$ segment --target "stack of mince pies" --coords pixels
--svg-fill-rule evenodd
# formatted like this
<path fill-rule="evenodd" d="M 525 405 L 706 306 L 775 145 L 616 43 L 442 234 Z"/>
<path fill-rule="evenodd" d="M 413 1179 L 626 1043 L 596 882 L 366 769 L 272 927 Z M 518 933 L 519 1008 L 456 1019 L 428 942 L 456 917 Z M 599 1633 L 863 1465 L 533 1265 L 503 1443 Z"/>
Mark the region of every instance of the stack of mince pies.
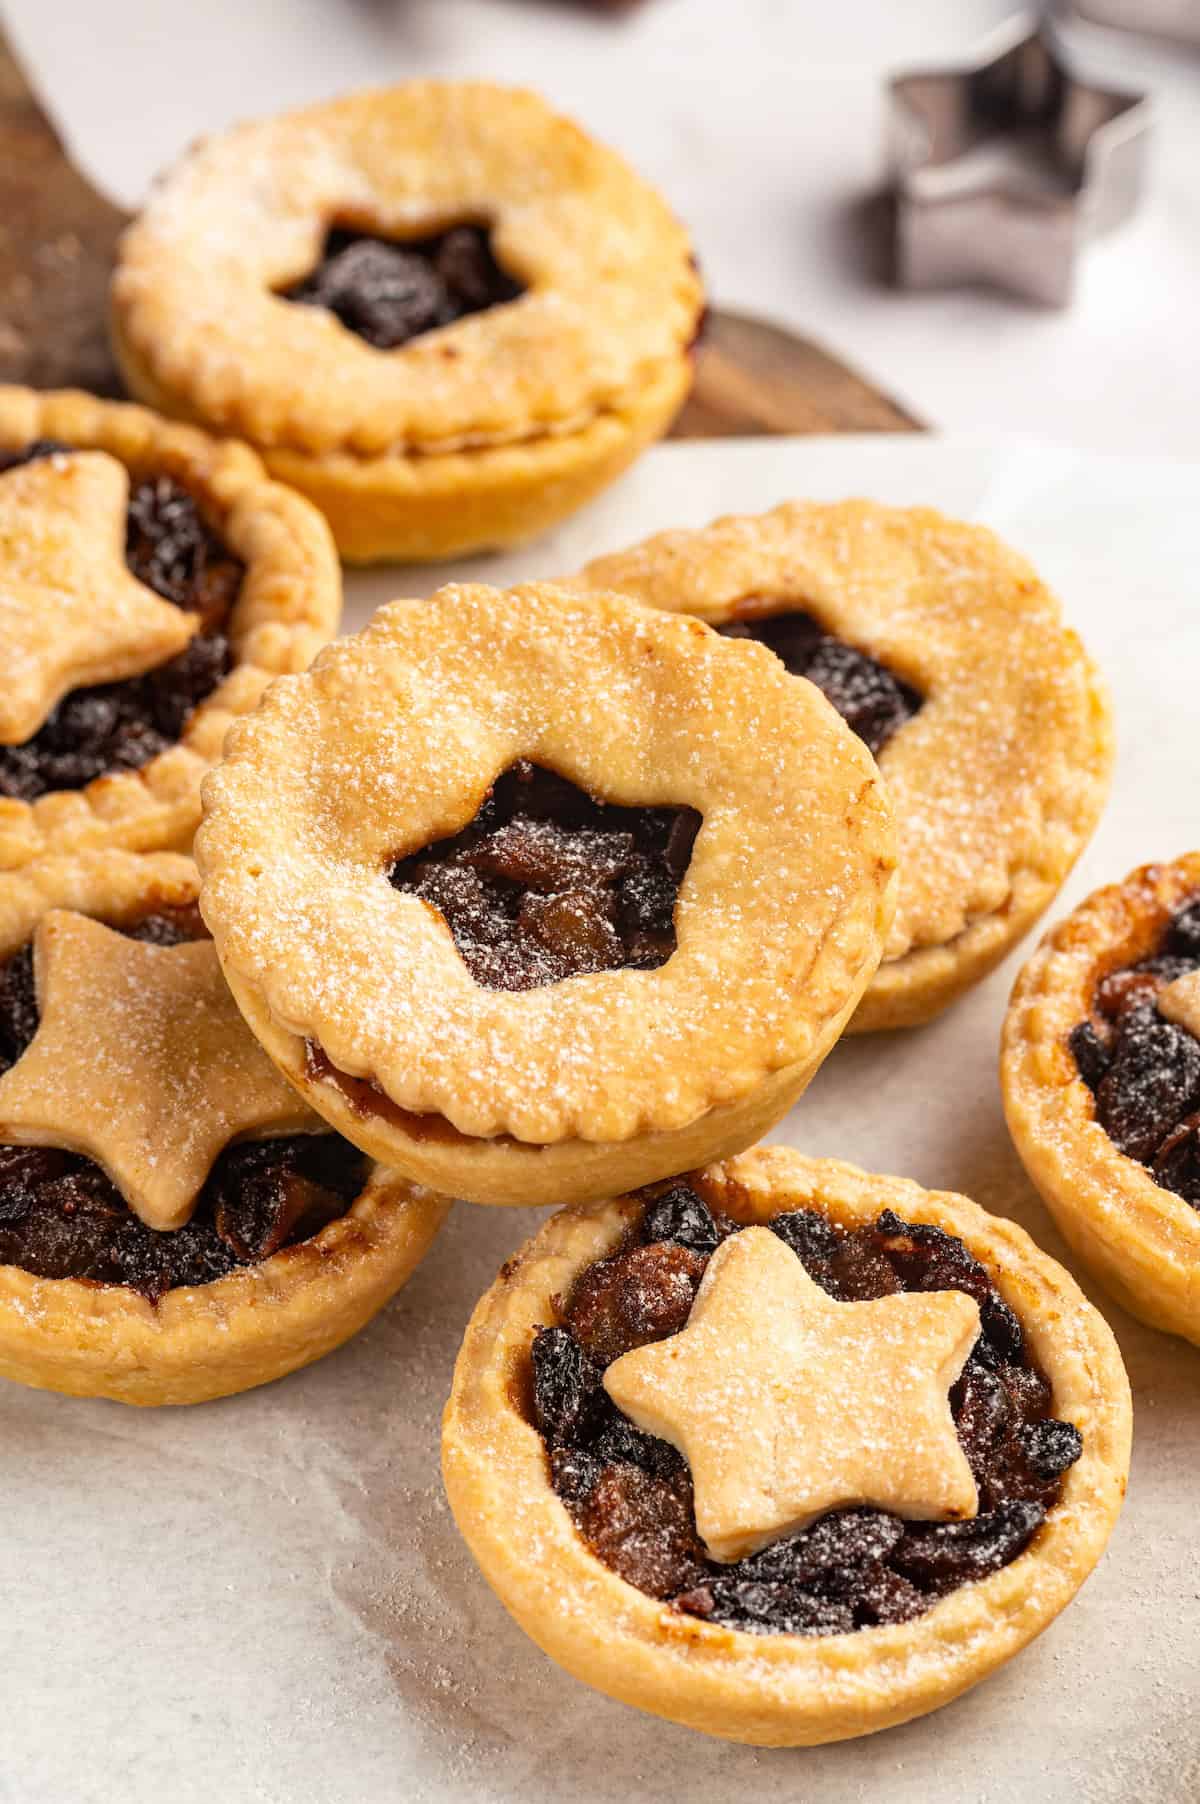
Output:
<path fill-rule="evenodd" d="M 555 1661 L 610 1695 L 711 1734 L 762 1744 L 814 1744 L 883 1729 L 945 1703 L 1018 1651 L 1067 1604 L 1099 1559 L 1120 1510 L 1129 1463 L 1130 1395 L 1116 1340 L 1070 1276 L 1018 1229 L 962 1197 L 758 1142 L 793 1106 L 842 1034 L 925 1024 L 996 966 L 1050 904 L 1099 819 L 1113 763 L 1110 710 L 1095 667 L 1032 567 L 988 532 L 921 509 L 799 502 L 612 552 L 571 577 L 508 589 L 457 583 L 384 605 L 362 632 L 336 640 L 344 559 L 431 558 L 528 538 L 579 505 L 665 429 L 685 393 L 704 301 L 687 236 L 660 199 L 616 157 L 526 92 L 421 83 L 312 108 L 203 143 L 166 178 L 125 240 L 112 292 L 115 344 L 140 406 L 0 389 L 0 1374 L 36 1387 L 139 1404 L 194 1403 L 279 1378 L 345 1342 L 407 1281 L 452 1204 L 554 1209 L 475 1309 L 448 1389 L 442 1467 L 454 1518 L 501 1601 Z M 1014 1139 L 1071 1245 L 1121 1300 L 1155 1323 L 1200 1340 L 1200 856 L 1102 890 L 1048 937 L 1019 980 L 1004 1034 L 1004 1091 Z"/>

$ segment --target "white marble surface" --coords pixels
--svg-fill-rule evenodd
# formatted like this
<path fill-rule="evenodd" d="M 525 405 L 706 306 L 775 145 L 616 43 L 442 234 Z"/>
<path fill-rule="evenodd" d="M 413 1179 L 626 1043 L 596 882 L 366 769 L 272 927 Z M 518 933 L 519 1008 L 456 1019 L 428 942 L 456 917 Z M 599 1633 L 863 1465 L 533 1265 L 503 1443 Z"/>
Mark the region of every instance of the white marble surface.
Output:
<path fill-rule="evenodd" d="M 370 83 L 420 74 L 480 74 L 537 85 L 623 150 L 665 190 L 692 227 L 717 299 L 777 316 L 840 349 L 935 425 L 1024 431 L 1091 449 L 1193 455 L 1200 388 L 1195 318 L 1200 265 L 1200 64 L 1194 56 L 1099 32 L 1085 33 L 1090 68 L 1119 83 L 1145 82 L 1156 91 L 1160 117 L 1150 190 L 1140 216 L 1117 236 L 1091 250 L 1075 307 L 1059 315 L 986 293 L 900 296 L 872 285 L 865 275 L 856 206 L 879 176 L 885 71 L 960 56 L 1013 8 L 1003 0 L 738 0 L 650 0 L 619 21 L 546 0 L 2 0 L 5 17 L 87 166 L 120 199 L 135 204 L 153 172 L 195 135 L 234 120 Z"/>

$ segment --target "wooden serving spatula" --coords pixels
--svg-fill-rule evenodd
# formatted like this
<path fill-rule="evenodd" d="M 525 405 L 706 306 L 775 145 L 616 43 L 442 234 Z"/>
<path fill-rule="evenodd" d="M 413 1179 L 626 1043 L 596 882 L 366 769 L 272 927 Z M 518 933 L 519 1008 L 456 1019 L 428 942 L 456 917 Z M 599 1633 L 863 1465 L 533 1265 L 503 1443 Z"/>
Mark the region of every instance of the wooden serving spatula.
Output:
<path fill-rule="evenodd" d="M 107 341 L 107 291 L 118 235 L 130 216 L 99 193 L 72 163 L 57 132 L 15 58 L 0 25 L 0 381 L 45 388 L 75 386 L 103 395 L 119 395 L 123 388 Z M 672 432 L 683 438 L 799 433 L 917 430 L 920 424 L 896 403 L 816 343 L 754 316 L 717 309 L 710 314 L 691 396 Z"/>

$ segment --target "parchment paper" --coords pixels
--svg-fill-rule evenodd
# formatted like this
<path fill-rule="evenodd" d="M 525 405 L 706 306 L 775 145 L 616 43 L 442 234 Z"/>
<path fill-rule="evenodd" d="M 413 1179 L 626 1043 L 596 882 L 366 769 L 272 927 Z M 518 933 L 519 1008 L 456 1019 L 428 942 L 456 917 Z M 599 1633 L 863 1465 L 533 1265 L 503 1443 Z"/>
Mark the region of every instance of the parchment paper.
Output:
<path fill-rule="evenodd" d="M 142 1412 L 0 1386 L 0 1799 L 5 1804 L 327 1804 L 725 1800 L 1013 1804 L 1024 1799 L 1079 1804 L 1186 1804 L 1200 1797 L 1200 1492 L 1200 1352 L 1137 1325 L 1100 1297 L 1129 1363 L 1136 1404 L 1135 1468 L 1127 1509 L 1103 1564 L 1057 1625 L 998 1675 L 943 1712 L 869 1740 L 821 1750 L 766 1753 L 721 1744 L 609 1702 L 560 1672 L 511 1623 L 474 1568 L 445 1509 L 438 1473 L 438 1420 L 462 1327 L 474 1302 L 537 1215 L 461 1205 L 405 1293 L 353 1344 L 306 1372 L 246 1396 L 191 1409 Z M 1105 666 L 1116 694 L 1122 753 L 1114 796 L 1103 825 L 1052 917 L 1098 883 L 1200 843 L 1197 753 L 1200 617 L 1195 543 L 1200 467 L 1098 460 L 1027 446 L 899 438 L 673 446 L 650 454 L 625 483 L 537 550 L 469 566 L 480 577 L 553 574 L 656 529 L 802 494 L 927 502 L 990 521 L 1036 560 Z M 999 1025 L 1018 957 L 931 1028 L 839 1047 L 777 1136 L 802 1147 L 962 1191 L 1023 1223 L 1057 1257 L 1065 1252 L 1024 1178 L 1003 1126 L 995 1069 Z M 353 576 L 347 625 L 359 625 L 379 600 L 432 587 L 429 573 Z"/>

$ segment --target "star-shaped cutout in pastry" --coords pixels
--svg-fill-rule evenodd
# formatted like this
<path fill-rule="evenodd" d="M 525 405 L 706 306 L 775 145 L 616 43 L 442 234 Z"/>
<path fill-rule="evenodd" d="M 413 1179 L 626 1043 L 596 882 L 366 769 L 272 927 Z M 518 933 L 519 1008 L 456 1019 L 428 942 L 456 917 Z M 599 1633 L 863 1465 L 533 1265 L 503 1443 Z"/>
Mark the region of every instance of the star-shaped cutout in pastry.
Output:
<path fill-rule="evenodd" d="M 72 911 L 56 910 L 41 918 L 34 936 L 34 967 L 40 1022 L 29 1048 L 0 1080 L 0 1142 L 54 1146 L 83 1154 L 101 1164 L 137 1215 L 152 1229 L 174 1229 L 186 1222 L 217 1155 L 235 1138 L 312 1131 L 325 1127 L 277 1072 L 248 1030 L 223 980 L 214 947 L 207 939 L 166 947 L 136 941 Z"/>
<path fill-rule="evenodd" d="M 44 457 L 0 475 L 0 639 L 4 675 L 0 687 L 0 744 L 21 744 L 38 731 L 62 696 L 72 689 L 137 676 L 179 654 L 197 629 L 198 617 L 168 603 L 130 574 L 124 558 L 129 481 L 124 467 L 105 453 L 77 452 Z"/>
<path fill-rule="evenodd" d="M 958 68 L 900 75 L 891 81 L 895 199 L 896 274 L 905 287 L 936 288 L 983 280 L 1047 305 L 1062 306 L 1070 299 L 1079 251 L 1085 239 L 1125 221 L 1138 201 L 1151 112 L 1146 98 L 1087 82 L 1065 60 L 1052 27 L 1017 17 L 992 34 L 975 62 Z"/>
<path fill-rule="evenodd" d="M 977 1488 L 956 1433 L 948 1395 L 980 1331 L 978 1304 L 962 1292 L 902 1293 L 867 1302 L 836 1302 L 809 1276 L 796 1254 L 767 1228 L 750 1227 L 730 1237 L 714 1252 L 683 1332 L 626 1354 L 609 1366 L 603 1382 L 612 1400 L 640 1428 L 675 1445 L 691 1465 L 698 1532 L 714 1559 L 735 1561 L 841 1507 L 872 1506 L 910 1519 L 943 1520 L 977 1513 Z"/>

